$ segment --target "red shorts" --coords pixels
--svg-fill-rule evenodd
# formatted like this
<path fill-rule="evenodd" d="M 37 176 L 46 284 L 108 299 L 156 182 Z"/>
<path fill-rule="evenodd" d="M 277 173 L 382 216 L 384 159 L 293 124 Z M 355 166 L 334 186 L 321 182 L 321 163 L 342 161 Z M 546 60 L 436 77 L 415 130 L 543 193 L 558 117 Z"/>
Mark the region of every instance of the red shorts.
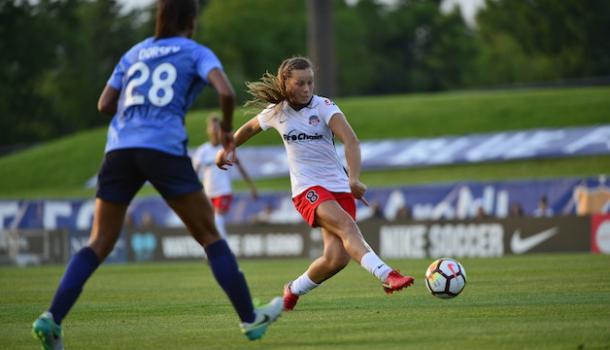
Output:
<path fill-rule="evenodd" d="M 313 186 L 304 191 L 297 196 L 293 198 L 294 205 L 297 210 L 311 227 L 316 227 L 320 226 L 315 223 L 315 211 L 318 205 L 327 200 L 335 200 L 355 221 L 356 213 L 355 197 L 350 193 L 340 192 L 331 192 L 320 186 Z"/>
<path fill-rule="evenodd" d="M 216 210 L 218 212 L 222 214 L 227 212 L 229 211 L 233 196 L 229 194 L 230 195 L 223 195 L 216 197 L 211 198 L 211 201 L 212 205 Z"/>

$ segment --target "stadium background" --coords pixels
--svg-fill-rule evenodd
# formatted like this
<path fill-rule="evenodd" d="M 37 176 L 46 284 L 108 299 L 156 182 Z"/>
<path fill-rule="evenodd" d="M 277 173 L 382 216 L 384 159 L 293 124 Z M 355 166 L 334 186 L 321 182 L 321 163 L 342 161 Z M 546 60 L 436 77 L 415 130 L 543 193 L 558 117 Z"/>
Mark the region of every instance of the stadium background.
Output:
<path fill-rule="evenodd" d="M 487 1 L 473 22 L 465 23 L 460 14 L 440 1 L 332 3 L 331 51 L 333 86 L 320 86 L 334 96 L 363 142 L 365 163 L 364 182 L 370 186 L 371 209 L 359 205 L 359 217 L 365 236 L 379 253 L 420 278 L 412 294 L 386 300 L 353 265 L 304 303 L 302 311 L 284 317 L 264 345 L 273 348 L 419 348 L 453 346 L 457 348 L 604 348 L 610 345 L 610 281 L 606 273 L 610 248 L 610 193 L 606 177 L 610 169 L 610 46 L 610 6 L 602 1 L 538 1 L 525 2 Z M 68 257 L 86 243 L 94 192 L 90 185 L 101 159 L 107 121 L 94 112 L 96 98 L 119 53 L 150 31 L 150 9 L 124 10 L 115 1 L 73 1 L 7 2 L 1 6 L 3 55 L 0 133 L 0 249 L 2 288 L 2 348 L 31 348 L 27 324 L 47 302 Z M 102 348 L 104 344 L 89 339 L 101 317 L 102 328 L 114 337 L 109 348 L 145 348 L 147 343 L 194 349 L 200 340 L 224 348 L 242 348 L 226 318 L 216 315 L 225 310 L 220 292 L 206 290 L 208 274 L 196 261 L 203 255 L 149 186 L 132 205 L 130 220 L 109 262 L 86 288 L 91 290 L 69 320 L 75 327 L 65 342 L 78 348 Z M 316 1 L 257 1 L 254 7 L 239 1 L 204 1 L 198 39 L 216 49 L 243 102 L 243 82 L 275 68 L 284 56 L 313 51 L 317 38 L 306 35 Z M 231 246 L 241 260 L 256 296 L 266 297 L 280 292 L 282 285 L 321 250 L 319 233 L 299 223 L 289 203 L 288 181 L 280 166 L 262 169 L 255 182 L 264 194 L 256 203 L 238 192 L 229 228 Z M 463 295 L 447 304 L 427 297 L 421 280 L 426 264 L 439 255 L 462 258 L 471 279 Z M 214 94 L 205 94 L 187 120 L 191 148 L 204 141 L 204 121 L 214 103 Z M 125 315 L 135 297 L 140 319 L 164 318 L 175 336 L 138 336 L 150 328 Z M 245 156 L 270 151 L 269 165 L 282 165 L 281 153 L 273 153 L 280 140 L 269 133 L 242 151 Z M 542 196 L 547 197 L 553 216 L 537 217 L 534 213 Z M 290 342 L 303 324 L 308 324 L 310 337 Z M 237 111 L 236 126 L 247 118 L 246 111 Z M 126 318 L 128 333 L 112 321 Z M 523 207 L 523 215 L 510 212 L 513 203 Z M 203 330 L 223 339 L 201 334 L 201 322 L 212 328 Z M 168 290 L 167 283 L 183 286 L 183 291 Z M 23 43 L 38 48 L 36 56 Z M 445 337 L 437 336 L 435 329 L 444 329 Z M 419 321 L 404 321 L 405 313 Z M 256 161 L 249 168 L 256 174 Z M 121 289 L 104 288 L 108 283 Z"/>

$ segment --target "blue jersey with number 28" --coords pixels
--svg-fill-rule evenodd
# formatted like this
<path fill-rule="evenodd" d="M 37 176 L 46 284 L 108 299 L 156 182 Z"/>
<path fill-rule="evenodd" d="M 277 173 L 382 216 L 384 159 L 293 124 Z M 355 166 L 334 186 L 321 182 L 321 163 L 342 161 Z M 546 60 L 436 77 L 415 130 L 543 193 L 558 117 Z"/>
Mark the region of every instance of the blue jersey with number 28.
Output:
<path fill-rule="evenodd" d="M 107 84 L 120 91 L 117 113 L 113 118 L 109 128 L 105 151 L 129 148 L 149 148 L 176 155 L 187 155 L 187 137 L 184 125 L 185 114 L 195 98 L 207 83 L 208 73 L 215 68 L 223 69 L 220 62 L 210 49 L 184 37 L 174 37 L 159 39 L 149 38 L 137 44 L 125 54 L 115 68 Z"/>

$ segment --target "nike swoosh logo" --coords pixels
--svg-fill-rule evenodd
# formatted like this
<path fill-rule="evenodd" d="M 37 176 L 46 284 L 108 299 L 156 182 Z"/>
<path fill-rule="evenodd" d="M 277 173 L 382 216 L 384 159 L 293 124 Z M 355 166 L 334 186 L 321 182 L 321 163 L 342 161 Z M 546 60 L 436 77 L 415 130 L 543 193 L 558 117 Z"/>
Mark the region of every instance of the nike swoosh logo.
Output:
<path fill-rule="evenodd" d="M 263 324 L 268 323 L 271 319 L 268 314 L 267 316 L 266 314 L 265 314 L 263 319 L 259 322 L 254 325 L 256 327 Z"/>
<path fill-rule="evenodd" d="M 511 249 L 514 254 L 522 254 L 530 250 L 534 247 L 540 244 L 555 235 L 559 231 L 557 227 L 554 227 L 549 229 L 530 236 L 522 239 L 519 229 L 515 231 L 511 239 Z"/>

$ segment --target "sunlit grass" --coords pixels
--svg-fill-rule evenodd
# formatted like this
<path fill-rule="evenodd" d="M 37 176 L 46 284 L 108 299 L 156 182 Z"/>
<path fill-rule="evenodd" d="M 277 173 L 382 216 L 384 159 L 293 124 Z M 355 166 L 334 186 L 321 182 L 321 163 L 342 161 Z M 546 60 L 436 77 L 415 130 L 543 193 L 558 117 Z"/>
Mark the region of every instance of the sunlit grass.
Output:
<path fill-rule="evenodd" d="M 75 307 L 63 323 L 66 349 L 317 349 L 605 349 L 610 343 L 610 274 L 604 273 L 610 265 L 610 256 L 582 254 L 556 254 L 461 260 L 468 274 L 468 284 L 461 295 L 451 300 L 436 299 L 427 293 L 422 278 L 429 260 L 392 260 L 390 264 L 416 277 L 416 284 L 403 292 L 386 297 L 378 281 L 355 263 L 300 300 L 295 311 L 285 313 L 261 342 L 248 342 L 239 330 L 237 318 L 204 262 L 182 263 L 161 263 L 102 266 L 90 280 Z M 0 278 L 3 284 L 0 302 L 0 349 L 34 349 L 36 342 L 30 335 L 31 323 L 48 305 L 64 267 L 0 268 Z M 265 301 L 281 293 L 283 284 L 301 274 L 310 262 L 305 260 L 275 260 L 271 261 L 242 261 L 241 266 L 249 282 L 253 296 Z"/>

